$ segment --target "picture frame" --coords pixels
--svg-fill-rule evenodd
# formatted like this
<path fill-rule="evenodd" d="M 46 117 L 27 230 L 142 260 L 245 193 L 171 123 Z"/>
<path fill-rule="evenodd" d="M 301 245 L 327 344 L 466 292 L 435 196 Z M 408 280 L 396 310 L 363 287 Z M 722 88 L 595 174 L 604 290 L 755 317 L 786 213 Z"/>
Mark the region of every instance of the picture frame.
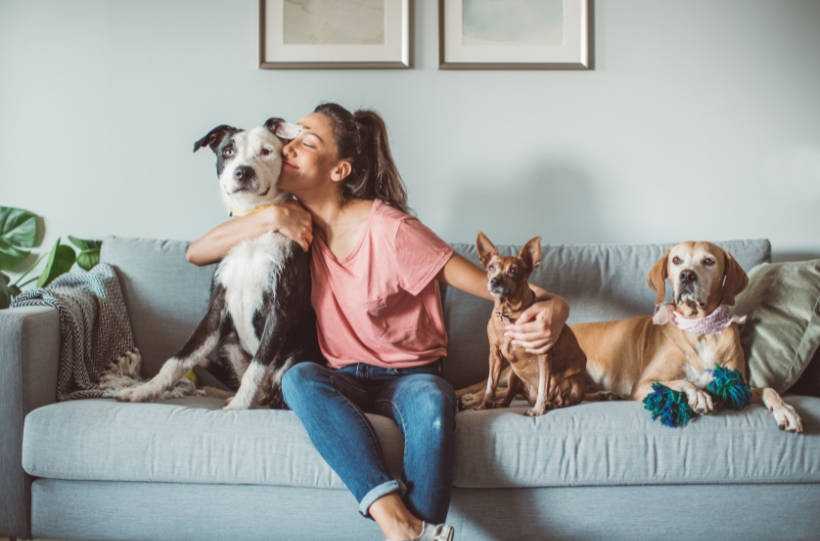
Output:
<path fill-rule="evenodd" d="M 259 0 L 260 44 L 259 67 L 263 69 L 313 69 L 410 68 L 412 59 L 412 0 Z"/>
<path fill-rule="evenodd" d="M 502 0 L 445 0 L 439 0 L 439 69 L 464 70 L 593 70 L 594 37 L 593 22 L 594 0 Z"/>

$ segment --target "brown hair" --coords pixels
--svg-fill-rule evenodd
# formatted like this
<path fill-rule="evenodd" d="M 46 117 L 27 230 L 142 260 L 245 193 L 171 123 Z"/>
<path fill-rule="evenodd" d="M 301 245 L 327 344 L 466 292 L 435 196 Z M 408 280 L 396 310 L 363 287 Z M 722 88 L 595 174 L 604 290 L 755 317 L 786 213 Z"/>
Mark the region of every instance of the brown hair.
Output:
<path fill-rule="evenodd" d="M 389 145 L 386 125 L 380 115 L 371 110 L 357 110 L 354 114 L 336 103 L 322 103 L 314 111 L 330 118 L 334 124 L 334 140 L 337 147 L 337 159 L 350 159 L 352 167 L 352 171 L 342 184 L 342 202 L 354 199 L 373 200 L 377 198 L 389 205 L 405 213 L 412 212 L 407 204 L 407 190 L 394 163 Z"/>

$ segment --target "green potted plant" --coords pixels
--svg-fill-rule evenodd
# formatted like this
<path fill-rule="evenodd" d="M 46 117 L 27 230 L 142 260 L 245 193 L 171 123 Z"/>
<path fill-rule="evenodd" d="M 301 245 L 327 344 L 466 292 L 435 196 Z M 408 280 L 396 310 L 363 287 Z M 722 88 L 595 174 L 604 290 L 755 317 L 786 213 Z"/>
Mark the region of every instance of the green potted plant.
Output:
<path fill-rule="evenodd" d="M 40 228 L 38 216 L 24 209 L 0 206 L 0 309 L 8 308 L 13 297 L 19 294 L 24 287 L 36 281 L 36 287 L 45 287 L 59 276 L 69 271 L 75 263 L 84 270 L 89 270 L 99 263 L 101 241 L 79 239 L 68 235 L 69 241 L 80 250 L 78 254 L 70 245 L 62 243 L 59 237 L 50 251 L 42 255 L 12 283 L 10 277 L 2 272 L 21 264 L 31 253 L 31 249 L 37 247 Z M 47 261 L 40 274 L 23 281 L 38 265 L 47 256 Z"/>

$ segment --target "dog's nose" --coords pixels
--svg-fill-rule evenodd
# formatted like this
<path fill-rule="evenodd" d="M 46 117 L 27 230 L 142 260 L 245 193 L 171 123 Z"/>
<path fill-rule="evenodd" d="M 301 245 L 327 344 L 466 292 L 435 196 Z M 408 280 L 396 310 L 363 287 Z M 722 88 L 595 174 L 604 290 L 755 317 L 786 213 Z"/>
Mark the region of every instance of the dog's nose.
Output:
<path fill-rule="evenodd" d="M 250 181 L 255 175 L 253 168 L 248 166 L 240 166 L 235 169 L 234 174 L 234 179 L 238 182 L 242 183 Z"/>
<path fill-rule="evenodd" d="M 688 270 L 683 270 L 680 275 L 680 281 L 685 284 L 690 283 L 697 281 L 697 276 L 694 271 Z"/>
<path fill-rule="evenodd" d="M 495 277 L 490 279 L 490 285 L 493 287 L 497 287 L 500 283 L 500 282 L 499 278 Z"/>

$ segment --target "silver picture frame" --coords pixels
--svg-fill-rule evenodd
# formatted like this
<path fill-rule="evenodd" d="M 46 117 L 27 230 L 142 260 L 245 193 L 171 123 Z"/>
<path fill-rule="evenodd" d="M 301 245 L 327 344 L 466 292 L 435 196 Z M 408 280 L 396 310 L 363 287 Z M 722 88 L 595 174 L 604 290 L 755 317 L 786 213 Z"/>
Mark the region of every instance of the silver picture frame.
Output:
<path fill-rule="evenodd" d="M 499 12 L 499 4 L 493 0 L 439 0 L 439 69 L 452 70 L 594 70 L 594 0 L 550 0 L 519 0 L 504 2 L 504 12 Z M 516 33 L 516 15 L 524 29 Z M 551 4 L 556 7 L 553 13 L 543 11 Z M 532 17 L 533 10 L 544 18 Z M 504 25 L 499 25 L 499 19 L 504 19 Z"/>
<path fill-rule="evenodd" d="M 340 1 L 331 2 L 296 0 L 259 0 L 259 68 L 264 69 L 409 69 L 412 65 L 413 0 L 344 0 L 340 3 L 350 2 L 343 14 L 339 14 Z"/>

